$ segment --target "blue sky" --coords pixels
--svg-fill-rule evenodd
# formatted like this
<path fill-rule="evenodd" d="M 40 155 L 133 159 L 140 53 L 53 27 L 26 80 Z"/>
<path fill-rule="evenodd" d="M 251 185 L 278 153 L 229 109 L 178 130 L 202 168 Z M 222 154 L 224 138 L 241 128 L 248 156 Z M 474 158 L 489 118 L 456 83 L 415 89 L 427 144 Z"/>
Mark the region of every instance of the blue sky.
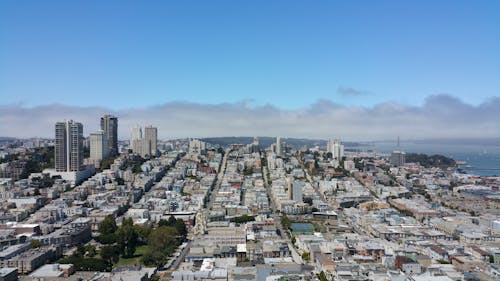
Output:
<path fill-rule="evenodd" d="M 408 105 L 423 105 L 427 96 L 442 94 L 452 95 L 469 104 L 477 105 L 500 93 L 500 1 L 439 1 L 0 1 L 0 104 L 30 107 L 56 103 L 83 107 L 98 106 L 118 110 L 156 105 L 174 101 L 184 101 L 203 104 L 231 103 L 249 101 L 256 106 L 270 104 L 283 109 L 298 109 L 324 99 L 346 106 L 369 106 L 390 101 Z"/>

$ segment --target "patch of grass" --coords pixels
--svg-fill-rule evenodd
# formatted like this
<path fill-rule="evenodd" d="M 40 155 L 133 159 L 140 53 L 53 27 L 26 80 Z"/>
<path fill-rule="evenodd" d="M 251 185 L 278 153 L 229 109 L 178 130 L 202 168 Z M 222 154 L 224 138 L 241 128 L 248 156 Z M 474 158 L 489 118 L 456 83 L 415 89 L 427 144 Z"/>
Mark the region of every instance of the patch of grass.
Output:
<path fill-rule="evenodd" d="M 117 264 L 113 265 L 116 266 L 114 267 L 119 266 L 131 264 L 141 264 L 141 258 L 147 250 L 148 246 L 147 245 L 143 245 L 137 247 L 134 253 L 134 256 L 130 258 L 126 258 L 120 257 L 120 258 Z"/>

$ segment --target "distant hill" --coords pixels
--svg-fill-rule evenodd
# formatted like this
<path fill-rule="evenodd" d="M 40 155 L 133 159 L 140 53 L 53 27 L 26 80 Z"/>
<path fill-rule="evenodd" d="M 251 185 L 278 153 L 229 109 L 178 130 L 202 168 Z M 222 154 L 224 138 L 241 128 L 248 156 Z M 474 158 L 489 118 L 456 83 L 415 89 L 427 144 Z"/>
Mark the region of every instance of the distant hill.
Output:
<path fill-rule="evenodd" d="M 8 141 L 12 141 L 17 140 L 17 138 L 11 137 L 0 137 L 0 142 Z"/>
<path fill-rule="evenodd" d="M 14 142 L 18 139 L 17 138 L 9 137 L 0 137 L 0 143 L 1 145 Z"/>
<path fill-rule="evenodd" d="M 500 145 L 500 138 L 439 138 L 435 139 L 405 139 L 401 140 L 401 143 L 423 144 L 432 145 L 491 145 L 496 146 Z M 369 142 L 373 144 L 382 143 L 392 143 L 396 144 L 396 138 L 391 140 L 378 140 Z"/>
<path fill-rule="evenodd" d="M 210 138 L 203 138 L 202 140 L 209 143 L 217 145 L 226 146 L 233 144 L 249 144 L 253 142 L 254 137 L 214 137 Z M 327 144 L 327 140 L 316 139 L 294 138 L 281 138 L 281 141 L 296 148 L 299 148 L 305 146 L 309 147 L 309 148 L 317 146 L 322 147 L 326 147 Z M 267 148 L 277 141 L 275 137 L 259 137 L 259 143 L 262 148 Z M 361 145 L 358 143 L 351 142 L 347 142 L 343 145 L 350 147 L 354 147 Z"/>
<path fill-rule="evenodd" d="M 412 142 L 420 144 L 429 144 L 450 145 L 492 145 L 496 146 L 500 145 L 500 138 L 469 138 L 471 139 L 465 138 L 456 138 L 454 139 L 430 139 L 416 140 L 412 141 Z"/>
<path fill-rule="evenodd" d="M 439 167 L 443 168 L 452 167 L 456 166 L 456 163 L 454 159 L 441 155 L 430 155 L 414 153 L 407 153 L 406 156 L 406 162 L 409 163 L 418 163 L 423 166 L 427 168 L 432 167 Z"/>
<path fill-rule="evenodd" d="M 233 144 L 249 144 L 253 142 L 254 137 L 214 137 L 210 138 L 203 138 L 202 140 L 209 143 L 223 146 L 227 146 Z M 294 147 L 301 147 L 305 145 L 308 147 L 321 146 L 325 146 L 327 141 L 323 140 L 302 139 L 296 138 L 281 138 L 281 141 L 285 143 Z M 268 147 L 272 144 L 276 142 L 276 137 L 258 137 L 260 146 L 264 148 Z"/>

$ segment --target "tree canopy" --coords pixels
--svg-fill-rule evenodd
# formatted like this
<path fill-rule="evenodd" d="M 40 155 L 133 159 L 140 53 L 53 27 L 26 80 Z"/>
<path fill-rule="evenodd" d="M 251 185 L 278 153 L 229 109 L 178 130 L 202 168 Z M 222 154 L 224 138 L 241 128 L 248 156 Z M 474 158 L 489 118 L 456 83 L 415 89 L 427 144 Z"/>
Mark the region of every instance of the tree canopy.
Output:
<path fill-rule="evenodd" d="M 113 216 L 107 216 L 99 225 L 98 229 L 101 234 L 111 234 L 115 233 L 118 228 L 116 224 L 116 222 Z"/>
<path fill-rule="evenodd" d="M 405 159 L 406 162 L 411 163 L 418 163 L 423 166 L 427 168 L 432 167 L 452 167 L 456 165 L 456 161 L 452 159 L 442 155 L 433 155 L 429 156 L 425 154 L 409 153 L 407 153 Z"/>
<path fill-rule="evenodd" d="M 179 234 L 176 228 L 172 226 L 160 226 L 151 232 L 148 241 L 148 248 L 147 252 L 143 255 L 143 261 L 146 265 L 150 265 L 163 266 L 165 263 L 169 255 L 173 253 L 180 243 Z"/>
<path fill-rule="evenodd" d="M 137 246 L 138 240 L 138 235 L 134 227 L 132 218 L 124 218 L 122 221 L 122 226 L 117 230 L 116 235 L 118 247 L 121 255 L 125 257 L 132 257 L 134 254 Z"/>

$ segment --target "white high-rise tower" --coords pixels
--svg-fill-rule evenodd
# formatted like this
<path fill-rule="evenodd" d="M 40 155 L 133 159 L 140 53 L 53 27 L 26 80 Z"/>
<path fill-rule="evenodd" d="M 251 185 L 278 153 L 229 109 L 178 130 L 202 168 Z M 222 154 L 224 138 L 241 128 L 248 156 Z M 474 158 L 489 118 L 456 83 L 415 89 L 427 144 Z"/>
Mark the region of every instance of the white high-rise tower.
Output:
<path fill-rule="evenodd" d="M 142 128 L 138 125 L 137 125 L 133 127 L 131 131 L 131 135 L 129 147 L 131 148 L 133 152 L 138 154 L 142 154 Z"/>
<path fill-rule="evenodd" d="M 83 169 L 83 126 L 81 123 L 70 120 L 69 121 L 59 122 L 55 123 L 55 168 L 57 172 L 64 172 L 79 171 Z"/>
<path fill-rule="evenodd" d="M 327 152 L 331 153 L 333 158 L 336 159 L 340 160 L 341 159 L 344 157 L 344 146 L 341 142 L 340 139 L 329 139 L 327 146 Z"/>
<path fill-rule="evenodd" d="M 101 161 L 109 156 L 109 152 L 108 141 L 105 133 L 102 129 L 98 131 L 90 134 L 90 159 L 94 164 L 97 167 L 101 166 L 100 165 L 100 161 Z"/>
<path fill-rule="evenodd" d="M 282 151 L 280 150 L 282 149 L 281 144 L 281 138 L 278 136 L 276 139 L 276 154 L 279 156 L 281 156 Z"/>

